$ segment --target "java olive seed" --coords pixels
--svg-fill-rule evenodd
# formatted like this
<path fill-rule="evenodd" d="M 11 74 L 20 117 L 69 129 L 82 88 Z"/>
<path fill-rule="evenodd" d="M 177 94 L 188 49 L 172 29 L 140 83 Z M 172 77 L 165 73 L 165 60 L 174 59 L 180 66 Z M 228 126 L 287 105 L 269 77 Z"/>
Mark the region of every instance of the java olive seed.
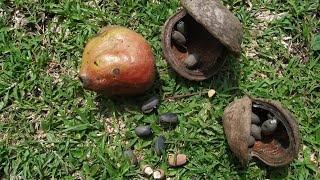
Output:
<path fill-rule="evenodd" d="M 152 136 L 153 133 L 151 128 L 148 124 L 147 126 L 139 126 L 135 128 L 135 132 L 137 136 L 143 138 L 147 138 L 151 136 Z"/>
<path fill-rule="evenodd" d="M 270 120 L 266 120 L 261 126 L 261 132 L 265 135 L 269 135 L 271 134 L 276 130 L 277 126 L 277 120 L 273 119 L 268 119 Z"/>
<path fill-rule="evenodd" d="M 159 136 L 156 140 L 155 145 L 155 151 L 157 155 L 161 156 L 165 150 L 165 138 L 163 136 Z"/>
<path fill-rule="evenodd" d="M 176 114 L 172 113 L 165 113 L 160 116 L 159 117 L 159 123 L 162 125 L 176 125 L 178 121 L 178 118 Z"/>
<path fill-rule="evenodd" d="M 248 141 L 248 147 L 249 147 L 253 146 L 255 142 L 255 138 L 253 136 L 249 136 Z"/>
<path fill-rule="evenodd" d="M 154 172 L 151 166 L 150 165 L 146 165 L 142 167 L 142 171 L 146 177 L 150 177 L 153 173 Z"/>
<path fill-rule="evenodd" d="M 184 21 L 179 21 L 181 22 L 178 22 L 177 26 L 177 30 L 182 34 L 185 36 L 187 35 L 186 24 Z"/>
<path fill-rule="evenodd" d="M 194 54 L 191 54 L 184 60 L 184 64 L 185 62 L 187 68 L 191 68 L 195 66 L 199 61 L 199 59 L 198 55 Z"/>
<path fill-rule="evenodd" d="M 178 31 L 173 31 L 172 36 L 172 40 L 177 44 L 183 46 L 186 44 L 186 39 L 183 34 L 182 34 Z"/>
<path fill-rule="evenodd" d="M 136 156 L 130 148 L 129 150 L 127 150 L 123 151 L 123 156 L 124 158 L 128 158 L 132 164 L 137 165 L 138 165 L 138 160 Z"/>
<path fill-rule="evenodd" d="M 153 111 L 158 105 L 159 101 L 159 98 L 156 96 L 152 96 L 152 97 L 148 99 L 148 100 L 144 102 L 141 108 L 142 112 L 145 113 L 149 113 Z"/>
<path fill-rule="evenodd" d="M 174 167 L 178 166 L 182 166 L 182 165 L 186 164 L 187 160 L 187 156 L 184 154 L 168 154 L 168 162 L 170 166 Z"/>
<path fill-rule="evenodd" d="M 261 140 L 261 128 L 255 124 L 251 124 L 251 129 L 250 134 L 257 140 Z"/>
<path fill-rule="evenodd" d="M 157 180 L 160 180 L 165 178 L 165 172 L 161 169 L 157 169 L 155 170 L 154 170 L 153 174 L 153 178 Z"/>
<path fill-rule="evenodd" d="M 251 123 L 255 124 L 259 124 L 260 123 L 260 119 L 257 115 L 252 112 L 251 121 Z"/>

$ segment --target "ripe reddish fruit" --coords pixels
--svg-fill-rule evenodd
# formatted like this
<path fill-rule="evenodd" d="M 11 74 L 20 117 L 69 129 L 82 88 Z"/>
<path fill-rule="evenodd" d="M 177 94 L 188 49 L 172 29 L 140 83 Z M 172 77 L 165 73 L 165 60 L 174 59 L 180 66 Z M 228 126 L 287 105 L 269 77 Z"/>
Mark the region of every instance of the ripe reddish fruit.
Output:
<path fill-rule="evenodd" d="M 99 31 L 96 36 L 91 39 L 87 44 L 84 50 L 80 74 L 80 79 L 82 82 L 85 89 L 109 95 L 122 95 L 139 94 L 144 92 L 153 85 L 155 74 L 155 60 L 150 46 L 146 40 L 139 34 L 127 28 L 119 26 L 107 26 Z"/>

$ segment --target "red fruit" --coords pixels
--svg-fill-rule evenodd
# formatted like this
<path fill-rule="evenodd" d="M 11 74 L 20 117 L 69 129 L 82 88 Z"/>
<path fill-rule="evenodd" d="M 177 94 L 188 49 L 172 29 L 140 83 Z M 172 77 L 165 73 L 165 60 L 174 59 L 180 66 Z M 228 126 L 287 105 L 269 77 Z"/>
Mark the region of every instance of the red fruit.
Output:
<path fill-rule="evenodd" d="M 127 28 L 119 26 L 109 26 L 101 29 L 87 44 L 84 50 L 80 74 L 80 79 L 82 82 L 85 89 L 94 91 L 100 93 L 104 93 L 108 95 L 126 95 L 139 94 L 144 92 L 151 87 L 154 81 L 155 73 L 155 60 L 150 46 L 146 40 L 139 34 Z"/>

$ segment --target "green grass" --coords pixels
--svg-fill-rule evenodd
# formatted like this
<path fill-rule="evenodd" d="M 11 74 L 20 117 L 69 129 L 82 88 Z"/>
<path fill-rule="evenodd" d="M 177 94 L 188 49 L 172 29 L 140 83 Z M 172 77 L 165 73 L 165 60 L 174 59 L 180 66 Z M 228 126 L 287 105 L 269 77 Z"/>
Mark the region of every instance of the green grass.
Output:
<path fill-rule="evenodd" d="M 242 47 L 243 53 L 239 59 L 229 57 L 226 64 L 213 78 L 200 82 L 191 82 L 177 75 L 168 65 L 163 58 L 160 39 L 161 27 L 180 5 L 178 0 L 162 1 L 158 3 L 145 0 L 134 0 L 104 1 L 100 4 L 94 1 L 59 1 L 39 0 L 35 1 L 11 0 L 0 0 L 0 178 L 5 179 L 53 179 L 142 179 L 141 169 L 136 169 L 120 155 L 123 149 L 134 148 L 134 152 L 143 158 L 142 163 L 147 163 L 157 168 L 163 168 L 172 179 L 187 179 L 193 175 L 201 179 L 314 179 L 319 178 L 320 150 L 320 55 L 319 48 L 320 6 L 318 1 L 279 1 L 267 1 L 251 0 L 252 8 L 246 1 L 224 0 L 225 5 L 240 19 L 245 33 Z M 151 45 L 156 58 L 158 75 L 154 87 L 144 95 L 134 98 L 112 99 L 84 90 L 76 75 L 80 67 L 83 48 L 88 41 L 101 27 L 110 24 L 122 25 L 134 30 L 143 35 Z M 246 94 L 256 97 L 273 99 L 279 101 L 291 111 L 299 124 L 302 141 L 299 156 L 288 166 L 280 168 L 270 168 L 256 159 L 252 160 L 248 167 L 241 167 L 238 161 L 229 149 L 223 131 L 221 118 L 225 107 L 236 98 L 239 98 Z M 218 92 L 214 98 L 198 95 L 172 101 L 162 101 L 158 110 L 159 114 L 170 111 L 178 114 L 181 123 L 174 129 L 166 132 L 156 124 L 157 114 L 143 115 L 140 111 L 140 104 L 151 95 L 159 95 L 163 98 L 181 94 L 206 91 L 213 88 Z M 188 164 L 179 168 L 168 168 L 165 156 L 162 160 L 153 153 L 152 149 L 154 141 L 138 139 L 134 133 L 135 126 L 150 123 L 156 135 L 164 135 L 168 143 L 167 152 L 180 152 L 189 156 Z M 271 22 L 259 19 L 263 11 L 277 16 Z"/>

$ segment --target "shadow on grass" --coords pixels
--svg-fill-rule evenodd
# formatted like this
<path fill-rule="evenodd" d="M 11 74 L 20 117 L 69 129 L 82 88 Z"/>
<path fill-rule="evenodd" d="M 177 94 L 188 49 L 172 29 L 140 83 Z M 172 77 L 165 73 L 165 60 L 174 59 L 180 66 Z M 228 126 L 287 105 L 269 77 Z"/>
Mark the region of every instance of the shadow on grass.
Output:
<path fill-rule="evenodd" d="M 232 56 L 228 56 L 225 62 L 221 67 L 219 70 L 214 70 L 217 71 L 212 77 L 202 81 L 191 81 L 187 79 L 184 78 L 178 74 L 170 67 L 169 72 L 169 76 L 174 79 L 182 86 L 188 88 L 192 87 L 196 90 L 201 89 L 209 90 L 210 89 L 215 89 L 217 93 L 222 94 L 227 94 L 233 96 L 234 96 L 238 93 L 240 77 L 240 60 Z"/>

